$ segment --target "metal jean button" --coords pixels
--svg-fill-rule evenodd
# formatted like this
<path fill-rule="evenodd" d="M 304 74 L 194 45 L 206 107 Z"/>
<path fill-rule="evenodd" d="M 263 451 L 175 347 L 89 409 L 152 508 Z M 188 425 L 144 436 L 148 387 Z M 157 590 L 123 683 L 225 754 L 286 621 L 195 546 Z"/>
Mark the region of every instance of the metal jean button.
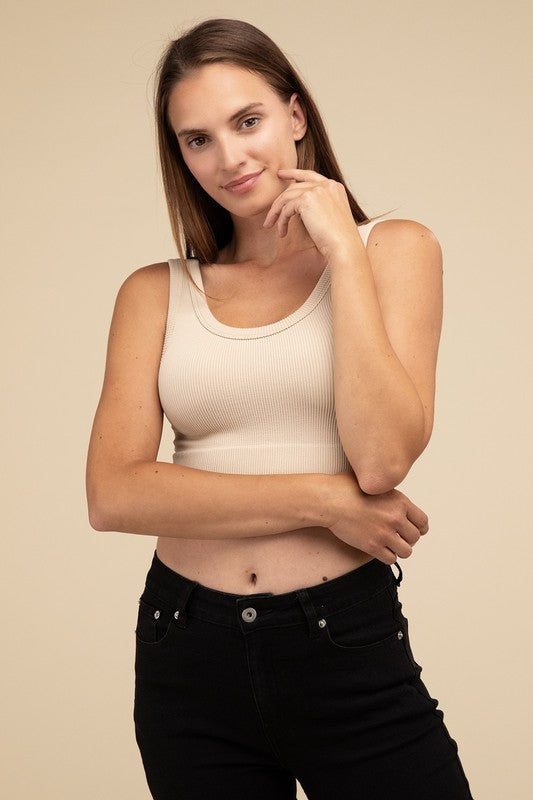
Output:
<path fill-rule="evenodd" d="M 245 609 L 241 612 L 242 619 L 246 622 L 252 622 L 256 619 L 257 615 L 256 611 L 253 607 L 249 607 Z"/>

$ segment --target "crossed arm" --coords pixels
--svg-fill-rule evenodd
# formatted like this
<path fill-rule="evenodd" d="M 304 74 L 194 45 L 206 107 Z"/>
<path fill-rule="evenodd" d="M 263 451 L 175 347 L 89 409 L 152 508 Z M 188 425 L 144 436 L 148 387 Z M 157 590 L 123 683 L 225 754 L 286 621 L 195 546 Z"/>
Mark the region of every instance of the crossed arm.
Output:
<path fill-rule="evenodd" d="M 326 527 L 343 540 L 391 564 L 398 555 L 406 558 L 421 535 L 427 531 L 427 516 L 399 491 L 388 491 L 399 483 L 428 441 L 433 421 L 434 378 L 441 319 L 442 266 L 439 244 L 427 228 L 411 221 L 391 220 L 376 225 L 369 236 L 368 258 L 363 246 L 348 259 L 341 255 L 331 263 L 335 334 L 334 359 L 336 411 L 342 443 L 356 474 L 233 475 L 208 472 L 157 461 L 163 416 L 157 390 L 157 374 L 164 334 L 168 296 L 168 265 L 164 263 L 141 268 L 128 277 L 118 293 L 110 329 L 104 383 L 91 434 L 87 464 L 87 497 L 92 528 L 159 536 L 211 539 L 268 535 L 311 526 Z"/>
<path fill-rule="evenodd" d="M 399 484 L 428 443 L 433 425 L 436 362 L 442 322 L 442 252 L 437 239 L 426 226 L 411 220 L 387 220 L 376 224 L 370 232 L 366 250 L 362 242 L 354 241 L 353 250 L 330 257 L 333 318 L 335 404 L 338 428 L 343 447 L 363 491 L 371 495 L 386 492 Z"/>

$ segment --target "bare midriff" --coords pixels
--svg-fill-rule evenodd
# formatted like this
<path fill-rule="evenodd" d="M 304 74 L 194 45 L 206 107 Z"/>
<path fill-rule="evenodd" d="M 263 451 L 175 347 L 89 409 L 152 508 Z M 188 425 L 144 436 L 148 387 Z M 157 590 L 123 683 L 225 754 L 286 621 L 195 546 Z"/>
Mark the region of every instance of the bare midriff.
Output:
<path fill-rule="evenodd" d="M 371 560 L 372 556 L 338 539 L 328 528 L 312 527 L 271 535 L 256 537 L 221 539 L 158 538 L 157 553 L 161 561 L 176 572 L 209 588 L 234 594 L 247 594 L 269 592 L 279 594 L 323 583 L 354 569 Z"/>

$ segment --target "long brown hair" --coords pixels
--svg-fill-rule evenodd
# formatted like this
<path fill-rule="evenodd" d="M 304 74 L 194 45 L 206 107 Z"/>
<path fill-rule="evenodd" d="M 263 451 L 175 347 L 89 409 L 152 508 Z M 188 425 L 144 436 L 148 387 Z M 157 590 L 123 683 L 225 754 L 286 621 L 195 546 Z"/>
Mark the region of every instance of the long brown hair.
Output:
<path fill-rule="evenodd" d="M 303 138 L 295 142 L 298 168 L 314 170 L 345 185 L 352 214 L 357 224 L 370 221 L 346 186 L 319 112 L 306 86 L 280 48 L 265 34 L 250 23 L 234 19 L 209 19 L 198 24 L 168 45 L 158 64 L 156 74 L 155 101 L 158 146 L 164 187 L 173 235 L 182 263 L 187 258 L 196 258 L 202 264 L 215 262 L 220 249 L 230 242 L 234 230 L 230 213 L 209 196 L 191 174 L 182 157 L 177 138 L 168 118 L 168 106 L 170 93 L 177 83 L 193 70 L 203 65 L 224 62 L 234 64 L 261 76 L 284 102 L 288 102 L 293 92 L 297 94 L 307 116 L 307 129 Z"/>

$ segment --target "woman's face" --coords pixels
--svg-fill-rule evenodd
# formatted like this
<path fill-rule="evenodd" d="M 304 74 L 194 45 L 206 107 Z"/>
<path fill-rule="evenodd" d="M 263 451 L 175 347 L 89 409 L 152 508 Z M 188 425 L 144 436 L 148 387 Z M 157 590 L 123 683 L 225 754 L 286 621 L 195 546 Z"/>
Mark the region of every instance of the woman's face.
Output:
<path fill-rule="evenodd" d="M 267 211 L 275 198 L 286 188 L 288 182 L 278 179 L 277 170 L 283 168 L 295 168 L 297 164 L 296 141 L 302 138 L 306 129 L 305 116 L 295 93 L 285 104 L 263 78 L 233 64 L 218 63 L 203 66 L 195 70 L 177 84 L 170 94 L 168 116 L 177 137 L 184 160 L 193 176 L 209 195 L 232 214 L 242 217 L 249 217 Z M 240 180 L 245 176 L 253 177 L 237 186 L 227 185 Z"/>

